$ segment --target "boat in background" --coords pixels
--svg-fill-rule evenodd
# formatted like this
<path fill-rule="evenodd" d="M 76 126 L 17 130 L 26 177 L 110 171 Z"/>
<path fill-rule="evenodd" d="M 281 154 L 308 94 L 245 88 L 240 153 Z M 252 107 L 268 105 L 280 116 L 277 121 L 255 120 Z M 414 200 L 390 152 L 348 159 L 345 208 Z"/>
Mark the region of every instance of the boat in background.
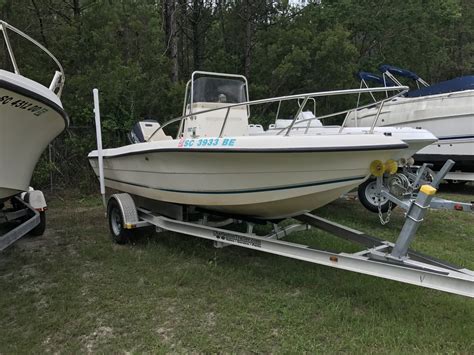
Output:
<path fill-rule="evenodd" d="M 2 230 L 0 237 L 0 252 L 28 233 L 38 236 L 44 233 L 46 226 L 46 220 L 45 211 L 47 207 L 43 193 L 30 187 L 30 181 L 35 167 L 42 153 L 51 141 L 69 126 L 69 118 L 64 110 L 60 99 L 64 84 L 64 71 L 58 60 L 42 45 L 27 35 L 5 22 L 0 20 L 0 29 L 3 35 L 4 42 L 13 70 L 0 69 L 0 224 L 13 227 Z M 55 72 L 48 88 L 36 81 L 21 75 L 9 37 L 9 31 L 32 43 L 49 56 L 58 68 Z"/>
<path fill-rule="evenodd" d="M 399 139 L 408 145 L 407 149 L 400 151 L 400 155 L 392 157 L 400 166 L 405 166 L 416 153 L 425 147 L 438 141 L 437 137 L 427 130 L 418 128 L 406 127 L 374 127 L 372 133 L 377 135 L 390 136 Z M 342 132 L 349 135 L 354 134 L 369 134 L 371 130 L 371 126 L 365 127 L 348 127 L 337 125 L 324 125 L 319 117 L 316 117 L 312 111 L 304 111 L 298 116 L 292 129 L 292 134 L 299 135 L 303 134 L 317 137 L 324 135 L 338 134 Z M 292 119 L 285 119 L 277 118 L 274 124 L 270 124 L 266 131 L 261 125 L 250 124 L 249 127 L 250 135 L 276 135 L 287 129 L 292 124 Z"/>
<path fill-rule="evenodd" d="M 194 72 L 187 85 L 182 116 L 169 121 L 162 126 L 156 121 L 145 121 L 138 124 L 130 134 L 133 144 L 116 148 L 92 151 L 88 157 L 94 172 L 99 176 L 99 157 L 103 156 L 105 186 L 133 195 L 174 204 L 186 205 L 227 214 L 266 219 L 277 219 L 298 215 L 322 207 L 365 181 L 371 174 L 371 165 L 384 169 L 383 163 L 400 156 L 409 145 L 394 137 L 368 132 L 332 132 L 316 136 L 309 134 L 294 134 L 295 119 L 283 134 L 256 136 L 250 134 L 249 121 L 251 106 L 302 100 L 295 116 L 300 115 L 309 99 L 318 97 L 364 93 L 367 89 L 344 90 L 304 94 L 249 101 L 247 79 L 239 75 L 203 72 Z M 172 123 L 179 123 L 178 133 L 174 139 L 166 134 L 163 129 Z M 407 87 L 393 87 L 396 92 Z"/>
<path fill-rule="evenodd" d="M 28 190 L 33 171 L 42 153 L 52 140 L 68 127 L 69 119 L 63 108 L 60 98 L 64 84 L 64 71 L 58 60 L 42 45 L 22 32 L 3 21 L 0 21 L 0 27 L 13 69 L 13 73 L 5 69 L 0 69 L 0 203 L 24 191 Z M 58 67 L 48 88 L 33 80 L 21 75 L 9 38 L 7 31 L 11 31 L 36 45 L 52 59 Z"/>
<path fill-rule="evenodd" d="M 401 96 L 384 103 L 376 126 L 415 127 L 427 129 L 438 137 L 439 141 L 428 146 L 415 155 L 416 163 L 433 163 L 433 169 L 437 170 L 449 159 L 453 159 L 457 163 L 452 171 L 462 171 L 461 179 L 474 180 L 474 76 L 466 76 L 430 85 L 413 72 L 387 65 L 380 66 L 382 76 L 365 72 L 359 72 L 358 75 L 361 81 L 361 87 L 369 87 L 367 83 L 372 82 L 388 88 L 401 84 L 396 76 L 411 80 L 416 84 L 416 89 L 411 90 Z M 379 107 L 373 105 L 369 107 L 359 108 L 347 114 L 346 121 L 347 126 L 358 127 L 369 125 L 378 113 Z"/>

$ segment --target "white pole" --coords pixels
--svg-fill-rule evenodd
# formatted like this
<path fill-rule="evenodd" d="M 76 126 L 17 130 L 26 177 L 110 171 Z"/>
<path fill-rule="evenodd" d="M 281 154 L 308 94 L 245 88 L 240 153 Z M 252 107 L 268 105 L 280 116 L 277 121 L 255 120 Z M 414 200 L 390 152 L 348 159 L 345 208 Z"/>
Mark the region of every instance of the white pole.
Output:
<path fill-rule="evenodd" d="M 94 108 L 95 118 L 96 132 L 97 146 L 98 158 L 99 176 L 100 188 L 100 192 L 102 196 L 104 207 L 106 207 L 105 192 L 104 176 L 103 169 L 103 159 L 102 148 L 101 125 L 100 118 L 99 97 L 99 93 L 97 88 L 93 89 Z"/>

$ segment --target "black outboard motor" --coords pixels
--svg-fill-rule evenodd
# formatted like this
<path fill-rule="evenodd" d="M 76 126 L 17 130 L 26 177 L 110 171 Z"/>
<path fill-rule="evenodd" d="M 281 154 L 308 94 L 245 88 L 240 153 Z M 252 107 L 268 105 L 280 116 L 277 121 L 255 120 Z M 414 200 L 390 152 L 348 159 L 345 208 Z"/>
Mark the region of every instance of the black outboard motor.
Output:
<path fill-rule="evenodd" d="M 160 124 L 155 120 L 143 120 L 145 121 L 140 121 L 135 124 L 131 130 L 128 135 L 129 140 L 132 144 L 141 143 L 147 142 L 152 135 L 160 128 Z"/>

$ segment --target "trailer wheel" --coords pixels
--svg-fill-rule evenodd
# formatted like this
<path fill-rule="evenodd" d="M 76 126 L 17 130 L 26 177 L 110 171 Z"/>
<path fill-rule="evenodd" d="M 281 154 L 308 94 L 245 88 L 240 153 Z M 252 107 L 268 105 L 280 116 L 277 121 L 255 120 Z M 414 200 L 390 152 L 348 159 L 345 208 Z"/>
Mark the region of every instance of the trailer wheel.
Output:
<path fill-rule="evenodd" d="M 41 211 L 39 212 L 40 218 L 40 223 L 33 229 L 29 232 L 30 235 L 35 236 L 40 236 L 44 234 L 46 227 L 46 215 L 45 211 Z"/>
<path fill-rule="evenodd" d="M 379 200 L 381 204 L 381 212 L 385 213 L 388 211 L 390 202 L 387 198 L 383 197 L 377 196 L 376 191 L 377 191 L 376 184 L 376 178 L 370 178 L 363 183 L 364 184 L 359 185 L 358 190 L 358 197 L 363 206 L 371 212 L 378 213 L 379 209 Z M 393 208 L 396 205 L 392 204 Z"/>
<path fill-rule="evenodd" d="M 123 244 L 127 243 L 132 235 L 132 231 L 124 229 L 124 220 L 122 212 L 119 204 L 116 199 L 112 198 L 108 201 L 107 211 L 107 215 L 109 227 L 112 237 L 113 241 L 118 244 Z"/>

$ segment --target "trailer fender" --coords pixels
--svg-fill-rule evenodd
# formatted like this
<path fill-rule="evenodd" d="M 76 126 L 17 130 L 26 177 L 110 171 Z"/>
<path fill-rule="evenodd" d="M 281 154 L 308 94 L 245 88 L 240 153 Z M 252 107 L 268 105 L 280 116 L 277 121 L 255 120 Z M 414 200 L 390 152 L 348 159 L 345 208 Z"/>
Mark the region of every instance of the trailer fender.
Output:
<path fill-rule="evenodd" d="M 42 191 L 36 190 L 31 191 L 27 192 L 23 195 L 22 196 L 23 200 L 36 210 L 41 211 L 47 210 L 47 206 L 46 201 L 44 195 Z"/>
<path fill-rule="evenodd" d="M 120 207 L 120 211 L 122 215 L 123 219 L 124 229 L 132 229 L 138 224 L 139 220 L 137 210 L 134 201 L 131 196 L 127 193 L 121 193 L 119 194 L 115 194 L 110 197 L 109 201 L 113 199 L 117 201 L 117 202 Z"/>

